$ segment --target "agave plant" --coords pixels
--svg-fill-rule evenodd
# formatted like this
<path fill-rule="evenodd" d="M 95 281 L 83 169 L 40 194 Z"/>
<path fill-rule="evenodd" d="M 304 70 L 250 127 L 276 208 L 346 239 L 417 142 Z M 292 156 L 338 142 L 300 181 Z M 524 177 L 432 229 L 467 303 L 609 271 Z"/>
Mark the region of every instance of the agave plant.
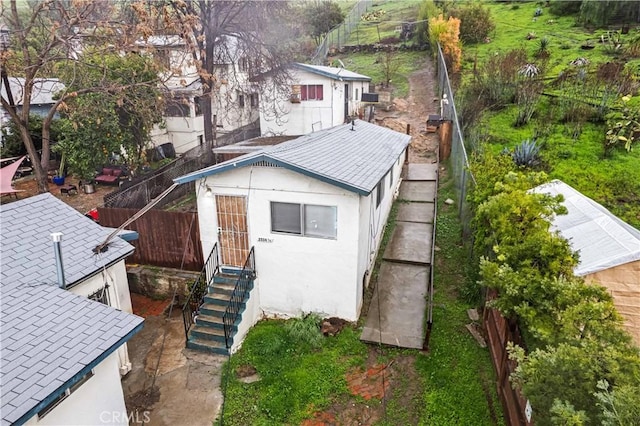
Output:
<path fill-rule="evenodd" d="M 524 65 L 518 70 L 518 74 L 528 78 L 532 78 L 537 76 L 539 74 L 539 70 L 537 66 L 536 65 L 531 63 L 528 63 Z"/>
<path fill-rule="evenodd" d="M 516 146 L 512 154 L 513 161 L 519 166 L 533 167 L 538 164 L 539 160 L 539 155 L 540 147 L 535 140 L 526 139 Z"/>

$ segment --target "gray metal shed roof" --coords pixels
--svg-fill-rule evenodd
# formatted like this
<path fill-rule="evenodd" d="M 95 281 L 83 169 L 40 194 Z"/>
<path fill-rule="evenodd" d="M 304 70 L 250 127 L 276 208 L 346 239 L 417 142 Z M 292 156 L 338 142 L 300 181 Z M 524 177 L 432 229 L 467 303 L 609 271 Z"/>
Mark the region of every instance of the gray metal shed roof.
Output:
<path fill-rule="evenodd" d="M 240 167 L 249 166 L 262 161 L 289 169 L 362 195 L 369 195 L 377 184 L 383 178 L 407 147 L 410 141 L 410 136 L 357 119 L 352 129 L 352 124 L 344 124 L 309 134 L 254 153 L 249 154 L 173 179 L 177 183 L 185 183 Z"/>
<path fill-rule="evenodd" d="M 624 264 L 640 260 L 640 231 L 621 220 L 604 207 L 581 193 L 569 185 L 558 179 L 531 189 L 537 193 L 546 193 L 553 196 L 561 194 L 564 198 L 564 204 L 569 212 L 565 215 L 558 215 L 553 218 L 552 227 L 568 240 L 574 250 L 579 252 L 580 260 L 574 271 L 576 275 L 583 276 Z"/>
<path fill-rule="evenodd" d="M 1 323 L 2 331 L 0 340 L 2 364 L 0 368 L 0 390 L 2 425 L 23 424 L 80 379 L 126 341 L 142 327 L 143 319 L 48 284 L 24 284 L 8 283 L 3 279 L 2 284 Z"/>
<path fill-rule="evenodd" d="M 104 267 L 132 253 L 135 247 L 117 237 L 110 243 L 107 251 L 96 256 L 92 250 L 106 239 L 113 229 L 101 226 L 66 204 L 51 194 L 47 193 L 0 205 L 1 228 L 0 233 L 0 253 L 2 257 L 2 266 L 0 274 L 3 283 L 29 284 L 40 283 L 57 285 L 57 279 L 52 241 L 50 234 L 54 232 L 62 232 L 62 253 L 66 282 L 68 286 L 97 273 Z"/>

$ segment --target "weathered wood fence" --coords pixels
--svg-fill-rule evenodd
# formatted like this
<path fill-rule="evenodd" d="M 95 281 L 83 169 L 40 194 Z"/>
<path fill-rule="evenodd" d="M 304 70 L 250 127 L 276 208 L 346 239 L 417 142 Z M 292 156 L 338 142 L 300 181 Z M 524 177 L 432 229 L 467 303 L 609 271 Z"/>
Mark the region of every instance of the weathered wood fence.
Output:
<path fill-rule="evenodd" d="M 170 212 L 152 209 L 127 227 L 127 229 L 138 231 L 139 239 L 131 243 L 136 247 L 134 254 L 127 258 L 127 262 L 175 268 L 196 271 L 200 271 L 204 263 L 200 240 L 197 212 Z M 116 228 L 136 213 L 138 209 L 110 208 L 98 208 L 100 224 L 104 226 Z"/>
<path fill-rule="evenodd" d="M 496 309 L 485 307 L 483 314 L 483 322 L 487 336 L 491 356 L 497 377 L 497 390 L 503 407 L 505 420 L 511 425 L 523 425 L 528 426 L 533 425 L 531 409 L 521 392 L 514 388 L 509 380 L 511 374 L 515 369 L 518 363 L 508 358 L 507 343 L 511 342 L 522 345 L 522 338 L 516 325 L 510 326 L 509 322 Z"/>

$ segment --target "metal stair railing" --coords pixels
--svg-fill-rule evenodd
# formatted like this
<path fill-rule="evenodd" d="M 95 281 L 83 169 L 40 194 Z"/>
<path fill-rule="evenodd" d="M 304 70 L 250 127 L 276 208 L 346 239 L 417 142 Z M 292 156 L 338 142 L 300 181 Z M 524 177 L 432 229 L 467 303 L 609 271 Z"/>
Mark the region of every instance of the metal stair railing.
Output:
<path fill-rule="evenodd" d="M 208 292 L 208 284 L 219 271 L 219 264 L 217 243 L 215 243 L 201 271 L 191 287 L 188 298 L 183 306 L 182 310 L 186 341 L 188 338 L 188 334 L 189 330 L 194 323 L 197 316 L 199 314 L 200 308 L 204 302 L 204 298 Z"/>
<path fill-rule="evenodd" d="M 247 300 L 251 285 L 256 276 L 255 267 L 255 260 L 254 247 L 252 247 L 237 280 L 232 294 L 223 316 L 225 339 L 225 343 L 228 350 L 231 346 L 232 330 L 234 325 L 239 315 L 242 304 Z"/>

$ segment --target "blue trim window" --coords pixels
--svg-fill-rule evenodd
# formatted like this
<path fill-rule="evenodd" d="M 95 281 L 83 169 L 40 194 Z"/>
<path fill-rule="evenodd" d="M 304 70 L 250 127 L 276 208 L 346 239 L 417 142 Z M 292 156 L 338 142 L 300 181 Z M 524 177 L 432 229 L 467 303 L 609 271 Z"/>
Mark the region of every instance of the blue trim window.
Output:
<path fill-rule="evenodd" d="M 271 202 L 271 232 L 276 233 L 282 233 L 309 237 L 335 239 L 337 238 L 337 207 L 294 203 Z"/>

